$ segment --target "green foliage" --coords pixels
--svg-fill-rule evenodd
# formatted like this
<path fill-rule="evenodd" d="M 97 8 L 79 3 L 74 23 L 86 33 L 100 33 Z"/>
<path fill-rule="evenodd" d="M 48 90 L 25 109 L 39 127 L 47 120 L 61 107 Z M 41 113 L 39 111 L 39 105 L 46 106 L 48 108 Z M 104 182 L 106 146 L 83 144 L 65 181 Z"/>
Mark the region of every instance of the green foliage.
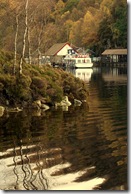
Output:
<path fill-rule="evenodd" d="M 73 100 L 75 98 L 79 100 L 85 100 L 87 98 L 88 94 L 87 88 L 84 82 L 78 78 L 74 78 L 73 76 L 69 74 L 70 75 L 66 76 L 63 82 L 63 84 L 64 94 L 69 96 L 70 100 Z"/>
<path fill-rule="evenodd" d="M 111 43 L 112 37 L 112 33 L 110 23 L 111 22 L 107 19 L 109 18 L 105 18 L 105 20 L 104 18 L 100 24 L 100 25 L 99 29 L 98 34 L 100 45 L 103 45 L 103 50 L 104 50 L 108 47 L 109 48 Z"/>
<path fill-rule="evenodd" d="M 31 85 L 32 93 L 34 99 L 37 100 L 38 97 L 41 96 L 45 97 L 46 93 L 47 86 L 48 84 L 48 80 L 44 79 L 46 78 L 38 77 L 32 77 L 32 81 Z"/>
<path fill-rule="evenodd" d="M 82 87 L 85 91 L 84 87 L 83 82 L 76 78 L 71 74 L 66 72 L 61 69 L 55 69 L 50 66 L 44 66 L 32 65 L 24 64 L 23 67 L 23 74 L 19 75 L 16 71 L 16 75 L 12 75 L 12 71 L 9 71 L 10 67 L 14 67 L 13 66 L 11 62 L 6 63 L 5 59 L 9 60 L 9 57 L 3 55 L 4 61 L 4 65 L 1 65 L 0 70 L 1 74 L 0 75 L 0 84 L 1 98 L 5 99 L 1 101 L 0 102 L 2 102 L 8 100 L 10 104 L 14 105 L 18 103 L 20 104 L 24 102 L 25 101 L 31 103 L 36 100 L 43 98 L 46 99 L 46 102 L 54 104 L 56 102 L 60 102 L 63 98 L 64 95 L 69 95 L 73 97 L 71 98 L 76 98 L 81 99 L 85 98 L 83 92 L 78 93 L 81 89 Z M 4 67 L 2 66 L 6 67 L 6 72 Z"/>
<path fill-rule="evenodd" d="M 12 62 L 14 56 L 13 53 L 5 51 L 2 51 L 1 49 L 0 54 L 0 63 L 1 65 L 5 65 L 6 62 L 6 65 L 8 61 L 8 63 Z"/>
<path fill-rule="evenodd" d="M 127 2 L 125 1 L 120 0 L 118 3 L 118 1 L 108 2 L 110 3 L 110 7 L 108 11 L 109 13 L 104 15 L 104 17 L 102 21 L 100 22 L 99 31 L 98 29 L 99 44 L 98 48 L 100 51 L 103 50 L 102 51 L 107 48 L 118 48 L 116 47 L 123 48 L 127 48 Z M 101 49 L 99 48 L 103 48 Z"/>
<path fill-rule="evenodd" d="M 0 81 L 0 92 L 2 92 L 4 87 L 4 86 Z"/>
<path fill-rule="evenodd" d="M 16 77 L 18 85 L 19 84 L 20 84 L 25 88 L 30 87 L 32 81 L 30 76 L 22 74 L 20 77 Z"/>
<path fill-rule="evenodd" d="M 35 85 L 38 89 L 47 88 L 47 82 L 44 78 L 38 77 L 33 77 L 32 80 L 32 84 Z"/>
<path fill-rule="evenodd" d="M 127 47 L 127 7 L 116 7 L 114 16 L 116 20 L 112 25 L 113 27 L 114 32 L 115 30 L 118 31 L 117 42 L 118 46 L 121 46 L 125 48 Z"/>
<path fill-rule="evenodd" d="M 3 81 L 4 81 L 4 94 L 5 96 L 8 100 L 13 99 L 14 99 L 15 102 L 15 99 L 20 99 L 21 92 L 22 88 L 22 85 L 17 83 L 16 80 L 16 78 L 12 76 L 8 75 L 8 77 L 7 75 Z"/>
<path fill-rule="evenodd" d="M 54 105 L 55 102 L 60 102 L 62 99 L 63 95 L 63 91 L 61 87 L 55 84 L 54 84 L 50 87 L 52 88 L 47 89 L 47 95 L 48 95 L 50 99 L 50 103 L 51 101 Z"/>
<path fill-rule="evenodd" d="M 63 11 L 71 11 L 76 5 L 77 7 L 77 5 L 79 2 L 79 0 L 68 0 L 65 5 L 65 10 Z"/>
<path fill-rule="evenodd" d="M 4 80 L 4 89 L 5 97 L 6 95 L 7 99 L 12 100 L 13 98 L 14 102 L 16 98 L 16 101 L 27 100 L 31 99 L 30 92 L 30 88 L 29 88 L 31 81 L 31 79 L 29 77 L 25 76 L 23 76 L 20 78 L 8 75 L 7 75 L 5 79 Z"/>

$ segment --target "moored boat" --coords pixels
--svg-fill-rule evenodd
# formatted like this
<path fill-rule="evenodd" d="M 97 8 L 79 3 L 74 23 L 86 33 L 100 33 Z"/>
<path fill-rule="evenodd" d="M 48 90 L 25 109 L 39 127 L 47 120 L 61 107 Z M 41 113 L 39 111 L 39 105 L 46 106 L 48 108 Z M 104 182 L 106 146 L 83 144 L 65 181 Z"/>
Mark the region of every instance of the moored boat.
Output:
<path fill-rule="evenodd" d="M 64 59 L 64 61 L 66 65 L 66 67 L 83 68 L 89 68 L 93 67 L 93 64 L 89 55 L 85 54 L 87 55 L 78 55 L 74 54 L 76 55 L 67 55 Z"/>

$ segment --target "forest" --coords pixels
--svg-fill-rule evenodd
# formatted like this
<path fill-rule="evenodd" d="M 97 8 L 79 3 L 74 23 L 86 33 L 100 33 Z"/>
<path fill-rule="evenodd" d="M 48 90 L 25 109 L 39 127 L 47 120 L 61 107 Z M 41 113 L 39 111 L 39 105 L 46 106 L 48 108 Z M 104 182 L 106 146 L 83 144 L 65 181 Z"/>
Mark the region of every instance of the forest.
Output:
<path fill-rule="evenodd" d="M 44 54 L 53 44 L 58 43 L 67 42 L 81 48 L 93 50 L 96 56 L 99 56 L 105 49 L 110 48 L 127 48 L 127 0 L 34 0 L 0 0 L 0 50 L 9 51 L 14 53 L 15 59 L 19 55 L 23 58 L 27 57 L 30 58 L 34 56 L 40 56 Z"/>

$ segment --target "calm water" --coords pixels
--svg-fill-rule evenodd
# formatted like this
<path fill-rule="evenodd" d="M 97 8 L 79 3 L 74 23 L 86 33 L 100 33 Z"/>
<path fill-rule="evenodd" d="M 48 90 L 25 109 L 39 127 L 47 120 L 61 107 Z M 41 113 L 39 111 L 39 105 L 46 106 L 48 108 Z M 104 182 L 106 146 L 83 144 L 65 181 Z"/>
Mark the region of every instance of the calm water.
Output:
<path fill-rule="evenodd" d="M 70 106 L 67 111 L 60 109 L 54 109 L 43 112 L 39 112 L 25 111 L 17 113 L 10 113 L 10 114 L 0 118 L 0 189 L 3 190 L 127 190 L 127 74 L 126 69 L 99 69 L 94 69 L 71 71 L 75 76 L 79 77 L 85 81 L 89 90 L 89 94 L 88 105 L 84 104 L 80 107 L 76 107 Z"/>

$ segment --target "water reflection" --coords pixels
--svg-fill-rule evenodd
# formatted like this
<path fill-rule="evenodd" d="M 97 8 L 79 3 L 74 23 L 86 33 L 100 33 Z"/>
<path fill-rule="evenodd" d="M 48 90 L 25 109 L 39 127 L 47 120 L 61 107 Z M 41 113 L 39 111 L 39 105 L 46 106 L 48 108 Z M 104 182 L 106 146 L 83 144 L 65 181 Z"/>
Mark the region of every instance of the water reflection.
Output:
<path fill-rule="evenodd" d="M 93 73 L 93 69 L 91 68 L 84 68 L 86 69 L 82 68 L 78 68 L 76 69 L 71 69 L 69 70 L 74 76 L 79 78 L 86 82 L 87 83 L 90 81 L 92 73 Z"/>
<path fill-rule="evenodd" d="M 110 81 L 119 82 L 123 82 L 121 83 L 126 82 L 127 82 L 127 68 L 103 68 L 102 70 L 102 74 L 105 81 L 109 81 L 112 82 Z"/>
<path fill-rule="evenodd" d="M 105 80 L 103 75 L 108 75 L 107 69 L 93 69 L 90 80 L 87 84 L 89 91 L 88 105 L 84 104 L 79 107 L 69 107 L 69 111 L 63 111 L 61 108 L 49 110 L 39 116 L 31 111 L 27 110 L 15 114 L 11 113 L 4 117 L 0 118 L 0 135 L 1 139 L 0 144 L 0 179 L 1 177 L 0 188 L 3 190 L 127 190 L 127 103 L 127 85 L 125 80 L 117 81 Z"/>
<path fill-rule="evenodd" d="M 10 139 L 14 149 L 10 149 L 11 145 L 6 145 L 5 151 L 3 150 L 1 158 L 2 158 L 5 166 L 6 164 L 8 168 L 8 172 L 4 172 L 8 174 L 8 179 L 6 180 L 4 185 L 8 185 L 10 187 L 7 189 L 21 189 L 32 190 L 55 189 L 57 185 L 57 189 L 61 189 L 58 186 L 74 180 L 79 178 L 87 172 L 87 168 L 91 172 L 95 167 L 85 165 L 82 168 L 82 163 L 76 166 L 76 161 L 73 161 L 75 156 L 79 155 L 79 159 L 84 157 L 79 148 L 79 144 L 81 144 L 81 140 L 78 139 L 77 134 L 79 132 L 79 128 L 82 122 L 84 112 L 83 108 L 80 115 L 79 113 L 80 118 L 79 122 L 72 121 L 71 114 L 75 112 L 75 118 L 78 114 L 78 109 L 73 110 L 70 110 L 70 113 L 66 115 L 62 110 L 56 110 L 52 111 L 53 113 L 48 112 L 48 116 L 42 118 L 30 116 L 30 124 L 28 118 L 25 113 L 18 114 L 13 123 L 11 122 L 14 115 L 12 113 L 6 122 L 6 130 L 7 143 Z M 16 182 L 14 182 L 10 185 L 12 179 L 13 173 L 10 177 L 9 169 L 13 168 L 14 173 L 16 176 Z M 99 183 L 103 182 L 103 178 L 96 180 L 92 180 L 92 186 Z M 72 159 L 72 153 L 76 149 L 75 153 Z M 6 118 L 1 122 L 5 123 Z M 62 179 L 60 178 L 62 175 L 64 175 Z M 55 113 L 56 117 L 53 117 Z M 88 189 L 87 185 L 85 189 Z M 70 176 L 65 176 L 67 174 Z M 21 117 L 21 121 L 19 120 Z M 72 186 L 71 184 L 70 190 Z"/>

